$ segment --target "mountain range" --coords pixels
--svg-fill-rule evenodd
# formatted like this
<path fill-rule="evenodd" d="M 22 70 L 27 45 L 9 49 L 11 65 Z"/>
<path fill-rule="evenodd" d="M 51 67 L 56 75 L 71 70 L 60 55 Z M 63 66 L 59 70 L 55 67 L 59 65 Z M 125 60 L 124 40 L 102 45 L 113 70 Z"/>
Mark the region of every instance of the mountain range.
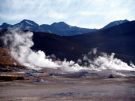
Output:
<path fill-rule="evenodd" d="M 33 32 L 44 32 L 51 33 L 62 36 L 69 36 L 78 35 L 86 33 L 93 32 L 97 31 L 99 29 L 93 29 L 83 28 L 75 26 L 73 26 L 69 25 L 64 22 L 62 22 L 52 23 L 51 25 L 45 24 L 39 25 L 33 21 L 25 19 L 20 22 L 16 24 L 12 25 L 11 25 L 7 23 L 3 23 L 0 27 L 1 29 L 14 28 L 19 28 L 23 30 L 29 30 Z M 109 28 L 114 26 L 119 25 L 123 23 L 128 22 L 128 20 L 118 20 L 120 21 L 115 21 L 110 23 L 104 27 L 102 28 L 106 29 L 104 28 Z"/>
<path fill-rule="evenodd" d="M 69 36 L 81 34 L 85 33 L 90 32 L 96 31 L 96 29 L 81 28 L 76 26 L 72 26 L 67 24 L 64 22 L 52 23 L 51 25 L 45 24 L 39 25 L 33 21 L 25 19 L 20 22 L 16 24 L 12 25 L 5 23 L 3 23 L 0 27 L 0 28 L 4 29 L 11 28 L 19 28 L 23 30 L 29 30 L 35 32 L 46 32 L 51 33 L 62 36 Z"/>
<path fill-rule="evenodd" d="M 65 36 L 65 34 L 63 34 L 57 35 L 56 33 L 41 31 L 35 31 L 38 25 L 32 21 L 29 25 L 29 29 L 33 31 L 34 35 L 33 37 L 34 45 L 32 48 L 32 49 L 37 50 L 42 50 L 48 55 L 54 54 L 57 58 L 62 59 L 66 58 L 68 60 L 72 60 L 76 61 L 80 58 L 81 58 L 83 54 L 86 54 L 94 48 L 97 48 L 99 53 L 102 52 L 109 53 L 107 54 L 115 53 L 117 57 L 129 63 L 131 60 L 134 64 L 135 62 L 135 21 L 119 20 L 121 21 L 115 21 L 110 23 L 104 27 L 103 28 L 92 31 L 86 32 L 79 34 L 70 34 Z M 22 24 L 22 26 L 26 26 L 28 23 L 27 21 L 27 24 L 20 22 L 22 23 L 19 23 L 14 25 L 5 24 L 5 23 L 1 25 L 0 35 L 1 35 L 7 31 L 7 25 L 10 26 L 14 27 L 15 26 L 19 26 Z M 54 23 L 47 26 L 50 28 L 49 26 L 55 26 L 56 29 L 63 28 L 63 29 L 70 25 L 68 25 L 63 22 L 59 22 L 61 23 Z M 21 27 L 23 30 L 27 30 L 22 28 L 24 27 Z M 1 43 L 0 45 L 2 47 L 3 47 Z M 30 26 L 31 24 L 32 26 L 31 28 Z M 34 28 L 33 26 L 34 23 Z M 81 27 L 76 27 L 79 28 Z M 60 26 L 61 24 L 61 28 Z"/>

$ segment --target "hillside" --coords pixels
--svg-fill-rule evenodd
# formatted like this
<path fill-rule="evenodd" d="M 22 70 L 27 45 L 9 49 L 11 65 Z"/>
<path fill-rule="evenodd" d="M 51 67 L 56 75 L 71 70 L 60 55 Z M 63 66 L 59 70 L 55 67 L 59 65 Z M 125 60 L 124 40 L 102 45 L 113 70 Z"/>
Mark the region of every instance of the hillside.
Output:
<path fill-rule="evenodd" d="M 84 34 L 80 35 L 72 36 L 66 36 L 60 37 L 62 36 L 53 35 L 48 33 L 34 32 L 34 37 L 33 39 L 35 44 L 33 48 L 33 49 L 37 49 L 45 51 L 48 54 L 54 54 L 59 58 L 65 58 L 69 60 L 77 60 L 77 59 L 82 57 L 83 54 L 86 54 L 94 48 L 98 48 L 98 52 L 104 52 L 109 54 L 114 53 L 115 53 L 117 58 L 119 58 L 128 63 L 132 61 L 134 64 L 135 62 L 135 38 L 135 21 L 129 21 L 131 22 L 126 22 L 122 24 L 105 29 L 101 29 L 98 31 Z"/>
<path fill-rule="evenodd" d="M 34 34 L 33 38 L 34 44 L 35 45 L 31 48 L 34 50 L 43 50 L 46 54 L 47 55 L 51 55 L 53 54 L 58 58 L 63 60 L 64 59 L 77 61 L 78 59 L 82 58 L 84 54 L 86 54 L 92 50 L 93 48 L 97 48 L 99 53 L 102 52 L 109 53 L 107 54 L 116 53 L 116 57 L 117 57 L 129 63 L 131 60 L 134 64 L 135 62 L 135 21 L 130 21 L 105 29 L 101 29 L 95 32 L 86 33 L 81 35 L 69 36 L 62 36 L 56 35 L 52 33 L 38 32 L 33 32 Z M 7 31 L 5 30 L 1 30 L 0 35 L 5 34 L 3 33 Z M 2 41 L 0 44 L 2 47 Z"/>
<path fill-rule="evenodd" d="M 20 69 L 25 67 L 21 65 L 16 61 L 16 60 L 11 57 L 9 49 L 5 48 L 0 48 L 0 68 L 1 66 L 0 71 L 12 71 L 16 68 L 14 67 L 19 67 Z"/>
<path fill-rule="evenodd" d="M 129 62 L 130 60 L 134 62 L 135 64 L 135 21 L 129 21 L 131 22 L 127 22 L 107 29 L 102 29 L 98 31 L 92 33 L 82 34 L 84 35 L 79 35 L 71 37 L 68 37 L 68 39 L 85 47 L 85 48 L 89 48 L 89 49 L 93 48 L 97 48 L 99 51 L 107 53 L 116 53 L 116 55 L 117 57 Z"/>

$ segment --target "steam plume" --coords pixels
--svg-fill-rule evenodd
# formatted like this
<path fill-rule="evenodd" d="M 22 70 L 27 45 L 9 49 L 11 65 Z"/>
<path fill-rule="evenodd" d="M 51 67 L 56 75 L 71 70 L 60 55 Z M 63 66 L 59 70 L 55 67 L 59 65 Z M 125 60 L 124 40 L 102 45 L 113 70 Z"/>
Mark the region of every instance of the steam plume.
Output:
<path fill-rule="evenodd" d="M 33 51 L 31 48 L 34 44 L 32 40 L 33 33 L 31 32 L 24 32 L 17 29 L 13 29 L 15 30 L 11 30 L 5 34 L 6 35 L 2 37 L 5 45 L 10 48 L 11 52 L 11 55 L 21 64 L 33 69 L 49 68 L 58 68 L 64 71 L 68 71 L 73 72 L 83 70 L 94 70 L 98 71 L 109 70 L 120 70 L 131 71 L 135 71 L 135 67 L 133 64 L 129 65 L 126 63 L 120 60 L 121 59 L 114 58 L 115 54 L 113 53 L 110 55 L 104 54 L 100 56 L 97 56 L 94 60 L 90 60 L 87 55 L 84 58 L 84 60 L 88 62 L 88 65 L 86 66 L 81 66 L 73 61 L 55 61 L 55 62 L 51 59 L 46 56 L 44 52 L 40 50 L 38 51 Z M 93 52 L 89 52 L 89 54 L 90 54 L 94 53 L 92 54 L 96 55 L 97 50 L 95 49 L 94 48 Z M 82 60 L 79 60 L 79 62 L 82 62 Z"/>
<path fill-rule="evenodd" d="M 55 63 L 51 61 L 53 60 L 50 59 L 47 59 L 47 58 L 44 52 L 40 50 L 36 52 L 34 52 L 31 48 L 34 44 L 32 40 L 33 33 L 31 32 L 25 32 L 18 30 L 20 29 L 15 29 L 13 30 L 9 30 L 11 31 L 7 32 L 3 38 L 4 44 L 8 47 L 10 48 L 11 52 L 11 54 L 17 61 L 25 66 L 29 67 L 33 69 L 39 69 L 43 67 L 53 68 L 57 68 L 59 66 Z"/>

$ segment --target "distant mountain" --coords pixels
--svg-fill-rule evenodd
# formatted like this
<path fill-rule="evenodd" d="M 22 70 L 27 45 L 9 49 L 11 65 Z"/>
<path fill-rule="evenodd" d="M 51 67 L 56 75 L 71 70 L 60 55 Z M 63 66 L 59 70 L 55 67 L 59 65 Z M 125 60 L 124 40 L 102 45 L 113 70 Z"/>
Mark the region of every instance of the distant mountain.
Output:
<path fill-rule="evenodd" d="M 104 29 L 99 30 L 95 32 L 79 35 L 73 36 L 68 38 L 72 40 L 72 42 L 74 42 L 80 44 L 82 46 L 83 46 L 88 49 L 97 48 L 100 52 L 111 53 L 116 53 L 116 56 L 121 59 L 129 62 L 130 60 L 134 62 L 135 64 L 135 21 L 127 21 L 127 22 L 120 24 L 116 26 L 114 26 Z"/>
<path fill-rule="evenodd" d="M 103 29 L 98 30 L 94 32 L 89 32 L 84 34 L 72 36 L 61 36 L 53 34 L 42 32 L 34 32 L 34 38 L 33 36 L 34 44 L 33 49 L 36 50 L 42 50 L 48 55 L 55 54 L 57 58 L 63 59 L 65 58 L 68 60 L 76 60 L 82 57 L 83 54 L 86 54 L 94 48 L 97 48 L 99 52 L 104 52 L 109 54 L 112 53 L 116 53 L 116 56 L 121 59 L 128 62 L 133 61 L 135 64 L 135 21 L 129 21 L 122 24 L 117 25 L 109 28 Z M 4 31 L 0 31 L 0 35 L 1 35 L 7 30 L 2 30 Z M 52 25 L 45 25 L 43 26 L 47 26 L 46 28 L 50 26 Z M 67 27 L 66 25 L 65 27 Z M 1 44 L 0 45 L 2 46 Z"/>
<path fill-rule="evenodd" d="M 110 28 L 124 23 L 129 22 L 128 20 L 117 20 L 119 21 L 115 21 L 111 22 L 104 27 L 102 28 L 105 29 Z"/>
<path fill-rule="evenodd" d="M 3 23 L 0 27 L 2 29 L 6 29 L 10 27 L 12 27 L 12 25 L 5 23 Z"/>
<path fill-rule="evenodd" d="M 38 24 L 33 21 L 24 19 L 25 20 L 23 20 L 20 22 L 12 26 L 14 28 L 19 28 L 23 30 L 37 31 L 39 26 Z"/>
<path fill-rule="evenodd" d="M 129 62 L 131 61 L 135 63 L 135 21 L 128 21 L 128 22 L 115 26 L 111 27 L 107 29 L 103 29 L 93 32 L 91 32 L 84 34 L 72 36 L 60 36 L 44 33 L 34 33 L 34 42 L 35 44 L 33 48 L 34 49 L 38 50 L 39 49 L 43 50 L 48 54 L 54 54 L 59 58 L 63 59 L 65 58 L 69 60 L 74 60 L 76 61 L 77 59 L 82 57 L 82 54 L 86 54 L 94 48 L 98 48 L 98 52 L 104 52 L 109 54 L 112 53 L 116 53 L 116 56 L 124 61 Z"/>
<path fill-rule="evenodd" d="M 53 33 L 57 35 L 64 36 L 69 36 L 81 34 L 91 32 L 96 31 L 96 29 L 90 29 L 82 28 L 74 26 L 71 26 L 63 22 L 57 22 L 59 23 L 54 23 L 50 25 L 47 25 L 43 24 L 45 25 L 40 25 L 39 30 L 41 32 L 46 32 Z"/>
<path fill-rule="evenodd" d="M 82 28 L 74 26 L 71 26 L 63 22 L 54 23 L 50 25 L 45 24 L 39 25 L 33 21 L 25 19 L 23 20 L 22 21 L 18 23 L 13 25 L 8 25 L 10 24 L 3 23 L 0 27 L 1 29 L 5 28 L 3 29 L 12 28 L 19 28 L 23 30 L 29 30 L 35 32 L 44 32 L 53 33 L 57 35 L 64 36 L 69 36 L 81 34 L 91 32 L 96 31 L 96 29 L 92 29 Z"/>
<path fill-rule="evenodd" d="M 15 28 L 19 28 L 23 30 L 29 30 L 35 32 L 42 32 L 51 33 L 62 36 L 67 36 L 80 35 L 85 33 L 89 33 L 94 32 L 99 30 L 97 29 L 93 29 L 83 28 L 75 26 L 73 26 L 69 25 L 64 22 L 59 22 L 55 23 L 57 22 L 50 24 L 52 25 L 45 24 L 39 25 L 33 21 L 25 19 L 20 22 L 16 24 L 12 25 L 5 23 L 3 23 L 0 27 L 0 29 Z M 107 29 L 112 27 L 117 26 L 124 23 L 129 22 L 128 20 L 117 20 L 119 21 L 114 21 L 108 24 L 104 27 L 101 29 Z"/>

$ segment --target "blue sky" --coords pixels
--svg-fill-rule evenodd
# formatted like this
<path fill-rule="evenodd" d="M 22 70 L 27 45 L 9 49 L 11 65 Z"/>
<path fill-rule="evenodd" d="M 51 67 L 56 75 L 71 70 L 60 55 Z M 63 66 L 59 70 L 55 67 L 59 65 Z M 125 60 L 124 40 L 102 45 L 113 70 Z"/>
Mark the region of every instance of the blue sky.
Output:
<path fill-rule="evenodd" d="M 0 24 L 2 24 L 4 22 L 11 23 L 9 24 L 14 24 L 24 19 L 29 19 L 34 21 L 38 23 L 39 24 L 50 24 L 54 22 L 58 22 L 63 21 L 71 25 L 74 25 L 82 27 L 91 28 L 100 28 L 112 21 L 117 20 L 122 20 L 126 19 L 131 20 L 135 20 L 135 0 L 0 0 Z"/>

